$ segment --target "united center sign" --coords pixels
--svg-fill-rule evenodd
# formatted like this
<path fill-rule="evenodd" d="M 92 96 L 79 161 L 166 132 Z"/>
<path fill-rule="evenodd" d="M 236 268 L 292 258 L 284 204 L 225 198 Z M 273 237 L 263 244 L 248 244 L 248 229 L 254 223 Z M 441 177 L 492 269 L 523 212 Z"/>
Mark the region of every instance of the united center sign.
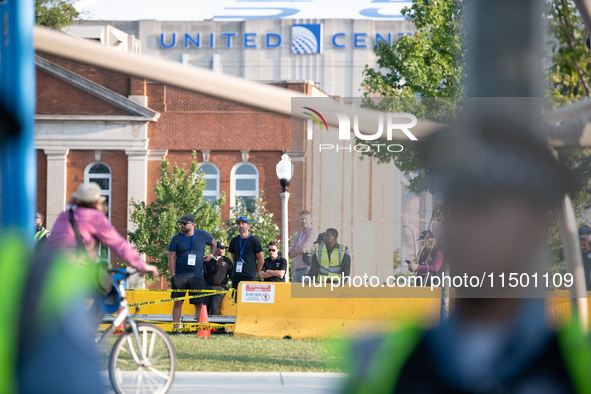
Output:
<path fill-rule="evenodd" d="M 270 32 L 261 34 L 255 33 L 224 32 L 218 35 L 212 33 L 204 34 L 200 32 L 190 33 L 180 33 L 176 32 L 168 33 L 161 32 L 159 41 L 161 49 L 168 49 L 182 46 L 186 49 L 215 48 L 224 48 L 228 49 L 235 48 L 270 49 L 280 47 L 284 40 L 280 33 Z M 291 28 L 291 53 L 296 54 L 319 54 L 323 52 L 324 35 L 322 24 L 294 24 Z M 372 35 L 365 32 L 357 32 L 350 34 L 339 32 L 329 36 L 329 42 L 335 48 L 346 48 L 350 45 L 354 48 L 369 48 L 376 45 L 381 41 L 391 44 L 392 40 L 404 35 L 408 35 L 412 33 L 399 33 L 383 32 Z"/>

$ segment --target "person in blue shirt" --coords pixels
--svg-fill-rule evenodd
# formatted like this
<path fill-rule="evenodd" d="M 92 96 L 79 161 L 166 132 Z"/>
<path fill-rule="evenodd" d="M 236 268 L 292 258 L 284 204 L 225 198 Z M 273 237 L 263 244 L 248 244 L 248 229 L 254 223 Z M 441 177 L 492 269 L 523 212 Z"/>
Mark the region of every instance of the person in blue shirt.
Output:
<path fill-rule="evenodd" d="M 216 249 L 216 242 L 208 232 L 199 229 L 195 229 L 195 220 L 193 215 L 189 214 L 185 214 L 179 221 L 181 231 L 172 237 L 168 250 L 169 265 L 172 289 L 177 289 L 181 291 L 171 293 L 172 298 L 184 297 L 187 293 L 185 290 L 204 290 L 209 289 L 204 278 L 205 271 L 204 264 L 210 261 Z M 173 322 L 180 322 L 182 311 L 182 307 L 184 300 L 174 301 L 172 312 Z M 203 303 L 203 297 L 190 299 L 190 303 L 195 306 L 196 319 L 199 321 L 200 313 Z M 205 245 L 210 245 L 210 254 L 204 258 Z M 195 293 L 189 293 L 189 295 L 198 295 Z M 174 328 L 178 328 L 177 324 Z"/>

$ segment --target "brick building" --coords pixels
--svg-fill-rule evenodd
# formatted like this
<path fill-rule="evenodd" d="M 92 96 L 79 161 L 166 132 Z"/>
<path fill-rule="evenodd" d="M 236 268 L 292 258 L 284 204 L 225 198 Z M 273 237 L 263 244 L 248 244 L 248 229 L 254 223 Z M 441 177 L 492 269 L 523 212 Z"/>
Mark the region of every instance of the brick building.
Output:
<path fill-rule="evenodd" d="M 237 198 L 247 202 L 265 190 L 268 209 L 279 222 L 281 215 L 280 186 L 274 170 L 284 149 L 289 151 L 296 166 L 292 187 L 291 205 L 295 211 L 290 217 L 297 219 L 297 212 L 303 205 L 304 177 L 304 151 L 292 151 L 291 117 L 162 84 L 148 81 L 48 55 L 39 55 L 37 59 L 37 103 L 35 141 L 37 152 L 38 179 L 37 207 L 46 214 L 48 229 L 52 226 L 71 194 L 81 182 L 92 180 L 100 184 L 109 201 L 111 222 L 123 236 L 131 226 L 127 216 L 129 198 L 133 197 L 149 203 L 155 199 L 154 188 L 160 173 L 160 161 L 164 156 L 172 163 L 190 163 L 192 151 L 197 151 L 197 159 L 208 180 L 207 197 L 217 197 L 224 191 L 228 199 L 221 210 L 222 218 L 227 218 Z M 324 95 L 309 82 L 281 82 L 279 86 L 319 96 Z"/>
<path fill-rule="evenodd" d="M 393 271 L 393 252 L 410 248 L 415 237 L 405 233 L 403 227 L 424 227 L 428 217 L 423 211 L 430 206 L 421 201 L 415 210 L 408 211 L 403 177 L 392 163 L 379 165 L 373 160 L 360 160 L 360 154 L 343 148 L 326 154 L 318 150 L 320 144 L 342 145 L 336 128 L 324 131 L 315 126 L 311 136 L 307 133 L 310 122 L 257 107 L 256 99 L 249 105 L 183 89 L 44 54 L 37 54 L 37 106 L 35 133 L 38 167 L 38 184 L 37 206 L 47 217 L 47 225 L 50 229 L 70 196 L 82 181 L 99 182 L 109 202 L 110 221 L 123 236 L 131 227 L 128 218 L 128 204 L 131 197 L 149 203 L 154 200 L 154 187 L 159 177 L 161 159 L 165 157 L 172 163 L 190 163 L 192 150 L 197 152 L 197 159 L 208 180 L 207 197 L 216 197 L 225 191 L 227 199 L 221 210 L 222 219 L 228 218 L 231 207 L 238 198 L 247 202 L 264 190 L 268 210 L 273 213 L 278 225 L 281 215 L 280 188 L 275 169 L 284 150 L 288 151 L 295 168 L 289 191 L 289 234 L 299 229 L 298 214 L 303 208 L 312 210 L 312 224 L 321 231 L 334 226 L 339 232 L 339 243 L 344 243 L 352 252 L 352 275 L 376 275 L 384 281 Z M 309 81 L 284 81 L 271 84 L 318 98 L 329 97 Z"/>

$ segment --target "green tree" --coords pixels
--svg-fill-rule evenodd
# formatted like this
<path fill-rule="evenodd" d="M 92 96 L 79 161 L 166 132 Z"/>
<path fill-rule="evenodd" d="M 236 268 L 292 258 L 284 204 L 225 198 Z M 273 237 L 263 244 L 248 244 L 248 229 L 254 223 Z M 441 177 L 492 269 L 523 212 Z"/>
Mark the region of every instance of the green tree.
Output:
<path fill-rule="evenodd" d="M 67 2 L 62 0 L 35 0 L 35 13 L 36 25 L 44 26 L 45 27 L 59 30 L 71 24 L 79 15 L 78 11 L 73 6 Z"/>
<path fill-rule="evenodd" d="M 249 218 L 251 225 L 249 232 L 260 240 L 264 250 L 270 241 L 275 240 L 279 240 L 280 232 L 279 227 L 275 224 L 272 213 L 268 212 L 266 208 L 266 203 L 263 199 L 264 193 L 262 190 L 259 198 L 255 200 L 254 207 L 254 213 L 249 213 L 244 205 L 238 199 L 235 206 L 231 209 L 230 218 L 224 221 L 224 230 L 229 240 L 239 235 L 237 227 L 235 222 L 237 217 L 244 216 Z"/>
<path fill-rule="evenodd" d="M 548 95 L 554 98 L 550 103 L 550 108 L 566 105 L 584 97 L 591 97 L 589 82 L 591 75 L 591 53 L 587 44 L 588 36 L 577 15 L 577 8 L 572 0 L 552 0 L 547 9 L 549 41 L 548 45 L 551 49 L 552 54 L 546 76 Z M 575 214 L 580 223 L 582 222 L 582 213 L 591 207 L 591 149 L 565 149 L 559 151 L 559 160 L 573 171 L 577 184 L 577 193 L 572 197 Z M 563 271 L 565 267 L 565 262 L 558 259 L 558 252 L 562 244 L 559 233 L 558 225 L 554 219 L 550 230 L 548 240 L 547 258 L 553 271 Z"/>
<path fill-rule="evenodd" d="M 591 89 L 589 85 L 589 77 L 591 70 L 591 53 L 587 44 L 587 33 L 579 20 L 574 2 L 569 0 L 553 0 L 549 5 L 546 12 L 549 21 L 548 28 L 550 39 L 548 43 L 552 51 L 551 65 L 548 71 L 547 76 L 551 96 L 561 98 L 591 97 Z M 555 104 L 563 104 L 569 101 L 557 100 Z"/>
<path fill-rule="evenodd" d="M 225 193 L 217 200 L 210 204 L 205 201 L 203 194 L 206 186 L 206 182 L 203 172 L 199 171 L 195 152 L 193 152 L 191 165 L 189 169 L 181 168 L 175 163 L 171 171 L 168 160 L 162 159 L 160 178 L 155 187 L 156 200 L 148 205 L 144 201 L 130 200 L 130 215 L 132 223 L 136 226 L 135 230 L 128 233 L 129 240 L 137 248 L 140 253 L 144 253 L 157 264 L 159 271 L 169 280 L 170 274 L 168 267 L 168 248 L 171 237 L 180 231 L 178 220 L 185 214 L 190 213 L 194 215 L 197 227 L 210 233 L 217 240 L 225 240 L 225 234 L 220 230 L 221 218 L 218 208 L 225 203 Z"/>
<path fill-rule="evenodd" d="M 364 106 L 391 112 L 409 112 L 420 118 L 442 121 L 448 121 L 455 116 L 459 100 L 450 99 L 465 96 L 465 85 L 464 87 L 466 55 L 464 16 L 465 12 L 465 2 L 461 0 L 415 0 L 410 8 L 405 6 L 401 12 L 418 30 L 411 36 L 403 36 L 391 44 L 382 41 L 373 49 L 377 57 L 377 67 L 366 66 L 362 83 Z M 423 164 L 417 154 L 416 146 L 407 142 L 403 154 L 393 153 L 384 150 L 367 152 L 364 155 L 376 158 L 379 164 L 393 161 L 404 174 L 419 174 L 410 181 L 409 190 L 415 193 L 428 190 Z M 359 138 L 357 143 L 367 143 Z"/>

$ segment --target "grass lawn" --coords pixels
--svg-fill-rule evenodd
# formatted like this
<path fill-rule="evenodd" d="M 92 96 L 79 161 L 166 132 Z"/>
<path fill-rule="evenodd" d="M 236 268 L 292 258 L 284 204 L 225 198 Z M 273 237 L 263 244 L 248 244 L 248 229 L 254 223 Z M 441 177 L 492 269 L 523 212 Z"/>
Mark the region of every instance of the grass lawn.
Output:
<path fill-rule="evenodd" d="M 340 343 L 333 341 L 254 338 L 237 338 L 231 335 L 213 335 L 209 338 L 199 338 L 195 333 L 171 337 L 177 353 L 177 371 L 234 371 L 238 372 L 251 371 L 269 371 L 328 372 L 343 372 L 343 361 L 340 352 Z"/>
<path fill-rule="evenodd" d="M 200 338 L 195 334 L 186 334 L 170 337 L 177 353 L 177 371 L 243 372 L 260 371 L 265 372 L 278 371 L 287 372 L 291 371 L 302 372 L 343 372 L 345 367 L 341 349 L 342 343 L 334 341 L 253 338 L 236 338 L 230 334 L 215 334 L 208 338 Z M 108 340 L 106 351 L 109 353 L 117 337 L 113 337 Z M 105 368 L 108 361 L 108 353 L 104 353 L 102 358 Z"/>

